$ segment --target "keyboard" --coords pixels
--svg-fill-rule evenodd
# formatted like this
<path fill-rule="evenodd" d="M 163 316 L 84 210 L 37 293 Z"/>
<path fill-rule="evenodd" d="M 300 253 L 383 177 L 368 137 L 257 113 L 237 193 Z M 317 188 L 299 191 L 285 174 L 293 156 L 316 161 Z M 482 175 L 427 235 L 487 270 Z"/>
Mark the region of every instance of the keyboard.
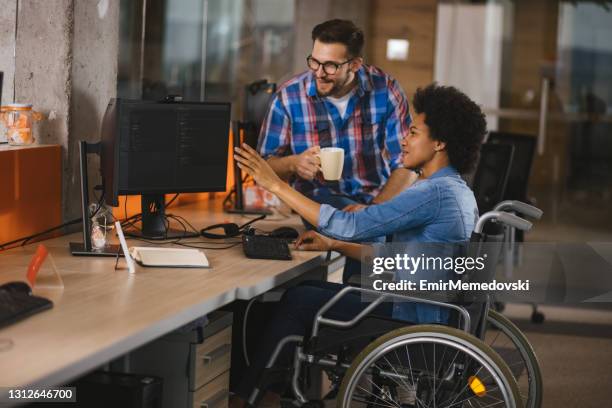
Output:
<path fill-rule="evenodd" d="M 0 285 L 0 327 L 6 326 L 37 313 L 53 307 L 53 303 L 49 300 L 44 298 L 26 294 L 27 293 L 16 293 L 5 290 Z"/>
<path fill-rule="evenodd" d="M 243 235 L 242 239 L 243 251 L 248 258 L 261 259 L 286 260 L 291 260 L 292 258 L 288 244 L 286 240 L 258 235 Z"/>

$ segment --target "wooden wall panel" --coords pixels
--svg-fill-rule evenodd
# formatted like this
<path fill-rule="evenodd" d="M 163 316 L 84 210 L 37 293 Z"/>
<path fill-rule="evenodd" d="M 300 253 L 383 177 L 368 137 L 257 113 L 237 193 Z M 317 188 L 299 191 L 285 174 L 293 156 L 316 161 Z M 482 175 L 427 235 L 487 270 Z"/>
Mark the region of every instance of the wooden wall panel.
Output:
<path fill-rule="evenodd" d="M 368 62 L 381 68 L 398 80 L 410 99 L 417 87 L 429 84 L 433 79 L 437 8 L 437 1 L 433 0 L 372 0 L 371 5 L 371 24 L 366 45 L 369 57 Z M 386 56 L 386 41 L 393 38 L 400 39 L 407 39 L 410 43 L 408 61 L 387 61 Z"/>

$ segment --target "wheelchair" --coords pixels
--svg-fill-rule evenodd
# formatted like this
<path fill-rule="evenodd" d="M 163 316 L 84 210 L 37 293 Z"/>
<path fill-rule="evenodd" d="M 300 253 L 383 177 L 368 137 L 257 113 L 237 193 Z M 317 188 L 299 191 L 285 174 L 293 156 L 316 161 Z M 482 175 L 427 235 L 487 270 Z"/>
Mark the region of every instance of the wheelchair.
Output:
<path fill-rule="evenodd" d="M 441 297 L 431 294 L 426 297 L 382 292 L 355 286 L 347 286 L 342 289 L 318 310 L 309 337 L 289 336 L 280 341 L 268 362 L 258 386 L 248 400 L 249 406 L 256 406 L 261 396 L 260 390 L 282 379 L 291 379 L 291 397 L 282 401 L 284 407 L 323 407 L 325 400 L 335 400 L 338 407 L 393 407 L 400 408 L 435 407 L 539 407 L 541 403 L 542 380 L 537 359 L 524 335 L 506 318 L 490 309 L 489 295 L 485 293 L 466 295 L 459 292 Z M 531 229 L 532 223 L 506 210 L 533 216 L 536 208 L 520 202 L 507 202 L 499 210 L 486 213 L 480 217 L 470 240 L 469 255 L 476 257 L 486 251 L 488 258 L 484 270 L 479 273 L 461 275 L 461 281 L 492 281 L 505 237 L 504 226 L 525 231 Z M 430 324 L 408 325 L 403 321 L 371 315 L 372 311 L 383 302 L 390 300 L 408 301 L 442 307 L 450 310 L 452 318 L 448 325 Z M 366 296 L 371 300 L 367 307 L 348 322 L 326 318 L 325 313 L 343 297 L 356 293 Z M 331 382 L 331 390 L 324 398 L 307 398 L 304 390 L 308 388 L 312 373 L 322 370 L 326 373 Z M 284 368 L 275 367 L 275 363 L 282 349 L 289 344 L 296 344 L 292 367 Z M 502 355 L 495 351 L 499 337 L 506 338 L 511 353 Z M 516 380 L 522 378 L 521 385 Z"/>

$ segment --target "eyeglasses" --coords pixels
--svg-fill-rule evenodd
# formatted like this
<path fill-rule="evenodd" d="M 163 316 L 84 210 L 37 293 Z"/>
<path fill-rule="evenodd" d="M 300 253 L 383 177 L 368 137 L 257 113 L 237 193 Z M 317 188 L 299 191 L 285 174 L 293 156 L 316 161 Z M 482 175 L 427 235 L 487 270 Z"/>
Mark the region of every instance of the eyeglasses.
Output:
<path fill-rule="evenodd" d="M 337 63 L 332 61 L 321 62 L 317 60 L 310 55 L 306 59 L 308 67 L 312 70 L 316 72 L 322 65 L 323 70 L 326 74 L 331 75 L 335 74 L 341 66 L 351 62 L 353 58 L 347 60 L 341 63 Z"/>

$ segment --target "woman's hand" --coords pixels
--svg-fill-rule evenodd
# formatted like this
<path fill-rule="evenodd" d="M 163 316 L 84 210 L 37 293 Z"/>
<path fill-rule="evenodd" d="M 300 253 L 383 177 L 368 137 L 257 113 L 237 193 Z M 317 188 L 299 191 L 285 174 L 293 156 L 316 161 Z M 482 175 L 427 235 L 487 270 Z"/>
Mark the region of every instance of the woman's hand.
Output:
<path fill-rule="evenodd" d="M 300 235 L 296 240 L 295 245 L 296 249 L 302 250 L 315 251 L 329 251 L 334 249 L 335 247 L 336 240 L 326 237 L 314 231 L 310 230 Z"/>
<path fill-rule="evenodd" d="M 243 171 L 247 172 L 255 180 L 258 185 L 273 193 L 284 183 L 281 179 L 270 166 L 256 151 L 244 143 L 241 148 L 236 147 L 234 157 L 237 162 L 238 167 Z"/>

